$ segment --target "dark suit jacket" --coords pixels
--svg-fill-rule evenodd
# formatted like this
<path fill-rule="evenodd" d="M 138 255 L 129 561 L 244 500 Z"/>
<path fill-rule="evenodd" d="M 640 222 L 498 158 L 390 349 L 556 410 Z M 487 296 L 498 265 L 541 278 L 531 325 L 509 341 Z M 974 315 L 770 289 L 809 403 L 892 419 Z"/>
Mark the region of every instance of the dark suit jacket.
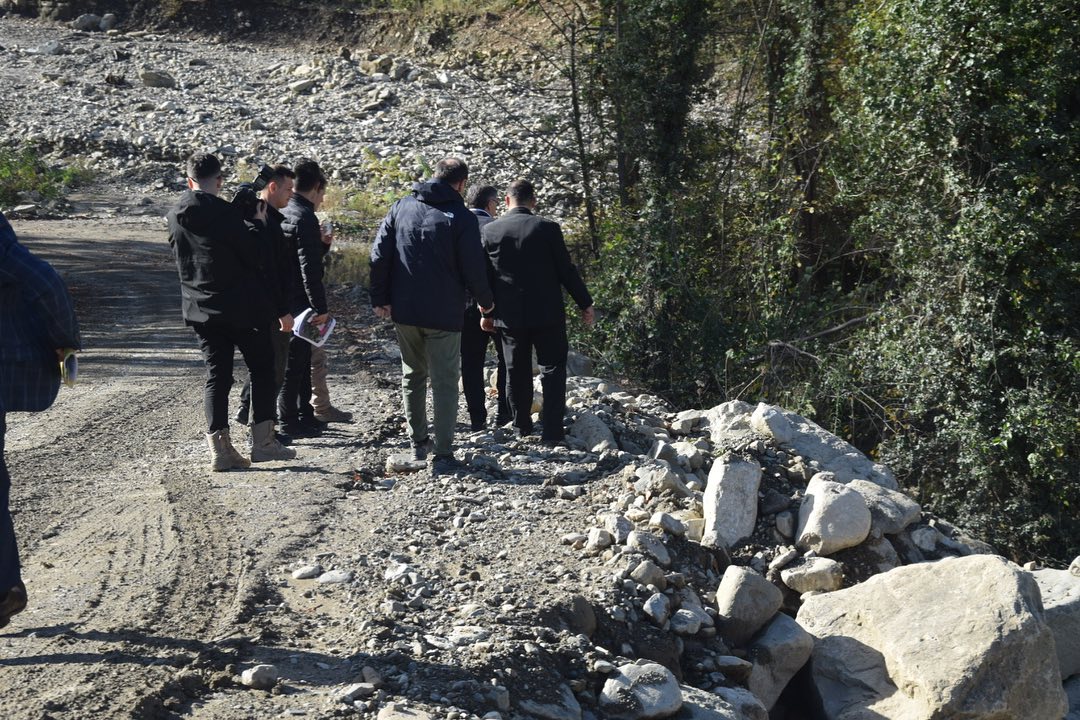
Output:
<path fill-rule="evenodd" d="M 56 348 L 81 348 L 79 329 L 72 303 L 64 283 L 49 264 L 35 257 L 17 241 L 15 234 L 5 217 L 0 212 L 0 413 L 15 411 L 39 411 L 48 408 L 56 396 L 60 383 L 59 365 L 55 353 Z"/>
<path fill-rule="evenodd" d="M 591 306 L 593 301 L 567 250 L 560 226 L 555 222 L 535 215 L 526 207 L 514 207 L 482 229 L 482 239 L 492 268 L 495 299 L 495 325 L 509 328 L 531 328 L 548 326 L 566 322 L 562 288 L 566 289 L 579 307 L 583 309 Z"/>

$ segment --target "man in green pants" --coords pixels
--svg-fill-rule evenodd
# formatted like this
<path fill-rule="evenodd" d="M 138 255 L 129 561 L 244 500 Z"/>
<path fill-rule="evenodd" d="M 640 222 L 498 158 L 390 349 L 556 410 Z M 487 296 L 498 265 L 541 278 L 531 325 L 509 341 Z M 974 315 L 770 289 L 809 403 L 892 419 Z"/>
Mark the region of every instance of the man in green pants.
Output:
<path fill-rule="evenodd" d="M 394 321 L 402 358 L 404 409 L 417 461 L 426 459 L 431 446 L 425 408 L 427 380 L 431 379 L 435 437 L 432 469 L 436 474 L 453 472 L 458 467 L 453 455 L 453 436 L 458 410 L 458 383 L 460 371 L 460 342 L 466 291 L 472 295 L 484 315 L 491 315 L 494 305 L 476 217 L 467 209 L 461 195 L 468 178 L 468 167 L 462 159 L 449 157 L 437 163 L 433 179 L 415 184 L 411 194 L 395 202 L 382 222 L 371 251 L 370 296 L 376 315 Z"/>

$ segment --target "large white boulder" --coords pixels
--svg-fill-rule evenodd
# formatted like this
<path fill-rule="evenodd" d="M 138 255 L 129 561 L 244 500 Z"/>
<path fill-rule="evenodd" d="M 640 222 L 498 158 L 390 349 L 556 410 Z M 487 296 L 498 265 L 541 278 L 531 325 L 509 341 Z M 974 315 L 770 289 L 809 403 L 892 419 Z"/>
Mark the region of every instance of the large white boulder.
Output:
<path fill-rule="evenodd" d="M 580 440 L 589 451 L 598 453 L 610 449 L 619 449 L 611 430 L 603 420 L 593 413 L 588 411 L 580 411 L 569 430 L 569 435 Z"/>
<path fill-rule="evenodd" d="M 705 522 L 702 545 L 729 548 L 742 539 L 752 534 L 757 519 L 758 495 L 763 471 L 757 462 L 728 454 L 714 462 L 710 471 L 702 503 Z"/>
<path fill-rule="evenodd" d="M 883 465 L 873 462 L 849 443 L 837 437 L 806 418 L 774 406 L 760 404 L 753 412 L 752 426 L 757 431 L 770 436 L 795 454 L 818 462 L 823 470 L 833 472 L 838 482 L 845 483 L 855 479 L 863 479 L 894 490 L 899 488 L 892 471 Z"/>
<path fill-rule="evenodd" d="M 1039 586 L 1046 620 L 1054 636 L 1061 677 L 1066 678 L 1080 673 L 1080 578 L 1065 570 L 1044 569 L 1033 573 Z"/>
<path fill-rule="evenodd" d="M 905 720 L 1036 718 L 1057 719 L 1065 716 L 1066 704 L 1052 634 L 1044 619 L 1035 578 L 999 556 L 980 555 L 901 567 L 844 590 L 807 598 L 798 614 L 798 622 L 815 637 L 810 678 L 828 720 L 863 720 L 870 718 Z"/>
<path fill-rule="evenodd" d="M 802 548 L 812 550 L 820 555 L 828 555 L 847 548 L 854 547 L 866 540 L 870 532 L 872 520 L 871 514 L 862 495 L 846 486 L 833 481 L 831 473 L 817 473 L 809 483 L 799 511 L 798 526 L 796 533 L 797 543 Z"/>
<path fill-rule="evenodd" d="M 750 417 L 755 406 L 743 401 L 736 400 L 723 403 L 706 411 L 700 425 L 708 429 L 712 443 L 717 446 L 722 446 L 728 442 L 750 432 Z"/>

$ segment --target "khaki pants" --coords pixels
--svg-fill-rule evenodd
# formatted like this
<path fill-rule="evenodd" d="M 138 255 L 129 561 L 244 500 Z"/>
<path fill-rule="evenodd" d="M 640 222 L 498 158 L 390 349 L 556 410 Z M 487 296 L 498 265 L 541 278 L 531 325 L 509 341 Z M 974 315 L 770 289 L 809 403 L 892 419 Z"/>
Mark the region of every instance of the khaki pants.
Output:
<path fill-rule="evenodd" d="M 460 373 L 460 332 L 437 330 L 395 323 L 402 360 L 402 388 L 404 411 L 412 441 L 419 444 L 428 438 L 426 407 L 427 382 L 431 381 L 434 418 L 434 450 L 436 455 L 448 455 L 452 453 L 453 436 L 458 412 L 458 384 Z"/>
<path fill-rule="evenodd" d="M 326 350 L 321 347 L 313 347 L 311 358 L 311 374 L 312 390 L 311 403 L 315 413 L 322 413 L 330 410 L 332 404 L 329 395 L 327 383 L 328 367 Z"/>

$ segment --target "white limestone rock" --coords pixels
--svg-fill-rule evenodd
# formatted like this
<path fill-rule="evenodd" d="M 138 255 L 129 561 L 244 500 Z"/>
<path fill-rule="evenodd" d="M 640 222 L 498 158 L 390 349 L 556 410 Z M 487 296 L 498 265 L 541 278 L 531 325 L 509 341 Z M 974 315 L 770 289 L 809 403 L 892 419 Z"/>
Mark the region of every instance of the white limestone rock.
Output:
<path fill-rule="evenodd" d="M 629 664 L 618 667 L 618 673 L 606 681 L 600 694 L 599 705 L 605 717 L 623 720 L 647 720 L 670 717 L 679 711 L 683 704 L 682 691 L 674 675 L 665 667 L 656 663 L 642 662 L 642 664 Z"/>
<path fill-rule="evenodd" d="M 846 483 L 848 487 L 859 493 L 863 498 L 871 514 L 873 529 L 879 534 L 897 534 L 911 524 L 919 520 L 921 515 L 921 507 L 912 499 L 901 492 L 889 489 L 868 481 L 859 479 Z"/>
<path fill-rule="evenodd" d="M 618 450 L 618 446 L 611 430 L 603 420 L 593 413 L 585 410 L 579 412 L 569 430 L 569 435 L 578 439 L 591 452 L 597 453 L 612 449 Z"/>
<path fill-rule="evenodd" d="M 757 462 L 728 454 L 714 462 L 710 471 L 703 501 L 705 525 L 701 544 L 708 546 L 729 548 L 753 532 L 757 518 L 758 495 L 763 471 Z"/>
<path fill-rule="evenodd" d="M 748 652 L 748 657 L 754 665 L 746 686 L 770 711 L 790 681 L 809 659 L 814 645 L 814 638 L 794 620 L 786 614 L 778 613 L 760 635 L 756 637 Z"/>
<path fill-rule="evenodd" d="M 825 557 L 810 557 L 795 562 L 780 571 L 781 578 L 785 585 L 797 593 L 816 592 L 830 592 L 841 589 L 843 582 L 843 567 L 839 562 Z"/>
<path fill-rule="evenodd" d="M 844 590 L 805 598 L 797 621 L 815 637 L 811 673 L 812 681 L 829 720 L 879 717 L 918 720 L 959 717 L 976 720 L 1007 718 L 1061 718 L 1067 712 L 1052 632 L 1043 619 L 1038 585 L 1032 576 L 1000 557 L 980 555 L 901 567 Z"/>
<path fill-rule="evenodd" d="M 1045 620 L 1054 637 L 1061 676 L 1067 678 L 1080 673 L 1080 579 L 1065 570 L 1043 569 L 1032 573 L 1039 587 L 1045 614 Z"/>
<path fill-rule="evenodd" d="M 780 589 L 751 568 L 732 565 L 726 569 L 716 593 L 717 620 L 718 628 L 722 636 L 736 646 L 742 646 L 777 613 L 783 603 L 783 594 Z"/>
<path fill-rule="evenodd" d="M 868 537 L 871 527 L 872 517 L 862 495 L 842 484 L 832 481 L 830 473 L 818 473 L 809 483 L 799 511 L 799 522 L 796 534 L 798 546 L 813 551 L 819 555 L 828 555 L 841 550 L 859 545 Z"/>

